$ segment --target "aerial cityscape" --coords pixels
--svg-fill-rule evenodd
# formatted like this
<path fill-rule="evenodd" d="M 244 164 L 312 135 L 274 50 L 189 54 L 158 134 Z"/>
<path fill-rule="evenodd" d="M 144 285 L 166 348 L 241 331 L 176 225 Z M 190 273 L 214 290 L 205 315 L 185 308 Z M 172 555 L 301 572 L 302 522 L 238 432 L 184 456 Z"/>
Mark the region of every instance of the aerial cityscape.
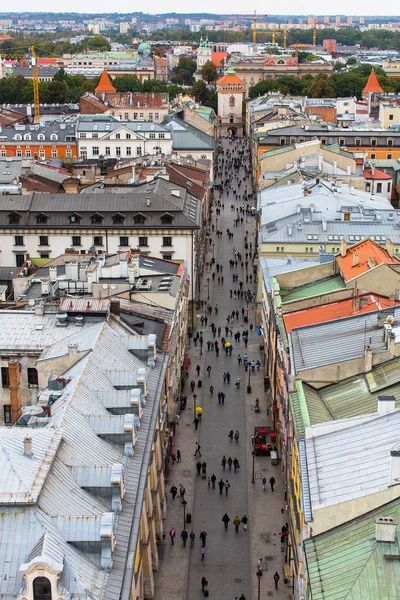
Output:
<path fill-rule="evenodd" d="M 335 14 L 297 14 L 294 5 L 281 6 L 282 14 L 263 14 L 260 5 L 252 7 L 203 5 L 200 13 L 178 3 L 167 13 L 156 4 L 148 14 L 121 5 L 118 12 L 98 12 L 95 3 L 71 3 L 67 12 L 56 12 L 46 0 L 34 8 L 19 0 L 0 14 L 0 600 L 267 600 L 398 600 L 400 596 L 400 16 L 369 14 L 359 4 L 335 6 Z"/>

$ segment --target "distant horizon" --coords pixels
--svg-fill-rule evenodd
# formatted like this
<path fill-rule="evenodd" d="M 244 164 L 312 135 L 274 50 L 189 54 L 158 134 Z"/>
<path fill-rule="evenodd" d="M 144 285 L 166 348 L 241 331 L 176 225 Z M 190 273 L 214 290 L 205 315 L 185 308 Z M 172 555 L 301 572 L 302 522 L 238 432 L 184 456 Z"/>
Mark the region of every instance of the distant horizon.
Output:
<path fill-rule="evenodd" d="M 159 4 L 164 8 L 163 12 L 157 11 L 151 12 L 137 11 L 123 7 L 131 3 L 125 0 L 121 4 L 123 8 L 116 12 L 99 10 L 96 0 L 88 0 L 83 3 L 77 0 L 69 0 L 70 10 L 54 11 L 52 0 L 41 0 L 42 9 L 31 11 L 31 3 L 26 0 L 15 0 L 13 11 L 0 11 L 0 15 L 18 15 L 22 12 L 33 15 L 42 13 L 55 14 L 84 14 L 91 15 L 102 14 L 119 15 L 139 13 L 146 15 L 160 16 L 173 13 L 180 15 L 195 15 L 204 14 L 221 16 L 226 15 L 244 15 L 242 5 L 237 8 L 232 7 L 232 3 L 224 0 L 220 4 L 227 5 L 228 10 L 224 11 L 206 10 L 208 6 L 212 7 L 214 3 L 208 0 L 201 5 L 203 10 L 193 11 L 182 10 L 186 3 L 181 0 L 177 0 L 176 6 L 169 11 L 165 11 L 164 3 L 155 1 L 155 5 Z M 297 13 L 290 10 L 277 14 L 266 15 L 259 1 L 254 3 L 249 10 L 249 16 L 255 9 L 261 17 L 280 18 L 290 17 L 327 16 L 333 18 L 339 15 L 344 17 L 351 16 L 358 16 L 385 18 L 392 18 L 400 21 L 400 16 L 387 10 L 383 13 L 377 13 L 376 9 L 366 13 L 364 2 L 357 0 L 353 3 L 354 10 L 350 12 L 340 10 L 340 6 L 347 6 L 347 2 L 340 0 L 336 12 L 320 12 L 320 3 L 315 0 L 311 0 L 308 4 L 310 12 Z M 298 5 L 291 1 L 286 1 L 283 5 Z M 88 7 L 82 10 L 82 5 L 87 3 Z M 395 6 L 393 0 L 386 4 Z M 97 10 L 93 9 L 91 5 L 96 5 Z M 182 9 L 178 8 L 182 5 Z"/>

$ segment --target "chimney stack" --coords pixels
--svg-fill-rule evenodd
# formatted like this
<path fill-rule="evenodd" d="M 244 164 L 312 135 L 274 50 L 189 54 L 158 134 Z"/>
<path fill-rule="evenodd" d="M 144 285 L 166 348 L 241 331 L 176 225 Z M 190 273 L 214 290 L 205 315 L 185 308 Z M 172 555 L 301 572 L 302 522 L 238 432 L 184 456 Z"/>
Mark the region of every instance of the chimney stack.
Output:
<path fill-rule="evenodd" d="M 365 355 L 364 353 L 365 361 L 365 373 L 369 373 L 372 369 L 373 363 L 373 356 L 372 347 L 368 344 L 365 349 Z"/>
<path fill-rule="evenodd" d="M 21 415 L 21 401 L 20 378 L 20 365 L 18 360 L 11 360 L 8 364 L 9 384 L 10 394 L 11 416 L 11 423 L 14 424 L 17 422 Z"/>
<path fill-rule="evenodd" d="M 360 257 L 359 252 L 354 252 L 353 255 L 353 261 L 352 266 L 354 267 L 359 265 L 359 261 Z"/>
<path fill-rule="evenodd" d="M 394 257 L 394 246 L 393 242 L 389 239 L 387 239 L 386 242 L 386 250 L 389 256 L 392 258 Z"/>
<path fill-rule="evenodd" d="M 32 455 L 32 438 L 30 437 L 25 437 L 24 440 L 24 455 L 27 456 L 31 457 Z"/>
<path fill-rule="evenodd" d="M 341 241 L 340 251 L 341 257 L 346 257 L 347 253 L 347 243 L 345 239 L 343 237 Z"/>
<path fill-rule="evenodd" d="M 377 542 L 385 542 L 394 543 L 396 542 L 397 526 L 397 522 L 394 518 L 390 517 L 379 517 L 376 522 L 376 529 L 375 538 Z"/>
<path fill-rule="evenodd" d="M 396 398 L 393 396 L 378 396 L 378 408 L 377 412 L 380 414 L 385 414 L 395 409 L 396 405 Z"/>

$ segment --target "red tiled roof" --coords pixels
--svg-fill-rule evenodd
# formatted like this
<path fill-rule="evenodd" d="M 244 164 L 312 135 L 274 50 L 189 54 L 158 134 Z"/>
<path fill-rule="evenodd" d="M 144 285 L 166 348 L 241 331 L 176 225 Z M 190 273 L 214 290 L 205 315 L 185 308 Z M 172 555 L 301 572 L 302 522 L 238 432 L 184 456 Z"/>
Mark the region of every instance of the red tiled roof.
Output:
<path fill-rule="evenodd" d="M 228 52 L 216 52 L 212 51 L 211 61 L 213 62 L 213 63 L 217 68 L 223 66 L 224 62 L 224 58 L 228 57 Z"/>
<path fill-rule="evenodd" d="M 375 266 L 385 263 L 387 264 L 400 263 L 400 260 L 395 257 L 391 257 L 385 249 L 381 247 L 370 239 L 365 239 L 348 249 L 345 257 L 339 256 L 336 257 L 336 261 L 342 272 L 344 279 L 348 281 L 366 272 L 370 269 L 370 259 L 372 259 Z M 359 255 L 358 265 L 353 266 L 353 256 L 357 252 Z"/>
<path fill-rule="evenodd" d="M 383 171 L 380 170 L 375 168 L 373 173 L 371 168 L 365 168 L 364 171 L 364 177 L 367 179 L 379 179 L 377 180 L 384 179 L 391 179 L 391 176 Z"/>
<path fill-rule="evenodd" d="M 105 68 L 102 73 L 100 78 L 99 83 L 95 90 L 96 93 L 101 92 L 115 92 L 116 90 L 112 84 L 109 76 Z"/>
<path fill-rule="evenodd" d="M 236 75 L 225 75 L 217 81 L 217 86 L 224 85 L 232 85 L 230 84 L 237 85 L 244 85 L 244 83 L 242 79 L 241 79 Z"/>
<path fill-rule="evenodd" d="M 367 95 L 370 92 L 384 92 L 384 91 L 380 85 L 374 70 L 372 70 L 368 79 L 367 83 L 362 92 L 363 95 Z"/>
<path fill-rule="evenodd" d="M 339 319 L 348 317 L 357 314 L 367 313 L 392 307 L 394 302 L 385 297 L 374 294 L 365 294 L 360 296 L 360 303 L 367 302 L 356 311 L 354 309 L 354 300 L 352 298 L 320 306 L 297 311 L 283 315 L 286 330 L 288 334 L 296 328 Z"/>

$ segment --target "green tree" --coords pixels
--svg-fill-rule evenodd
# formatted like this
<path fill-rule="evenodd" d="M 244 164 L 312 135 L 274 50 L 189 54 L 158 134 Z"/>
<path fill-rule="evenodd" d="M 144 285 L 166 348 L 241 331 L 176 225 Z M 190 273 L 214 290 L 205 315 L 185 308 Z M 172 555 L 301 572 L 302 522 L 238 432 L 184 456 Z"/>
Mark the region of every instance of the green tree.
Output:
<path fill-rule="evenodd" d="M 137 92 L 142 91 L 142 85 L 139 79 L 135 76 L 128 75 L 124 75 L 120 77 L 116 77 L 113 81 L 114 86 L 118 92 Z"/>
<path fill-rule="evenodd" d="M 215 82 L 218 76 L 216 67 L 212 61 L 209 61 L 205 62 L 201 69 L 201 75 L 202 79 L 208 83 Z"/>
<path fill-rule="evenodd" d="M 279 86 L 278 81 L 271 79 L 265 79 L 252 86 L 249 90 L 249 96 L 251 99 L 265 94 L 272 91 L 279 91 Z"/>
<path fill-rule="evenodd" d="M 211 94 L 206 84 L 203 80 L 200 80 L 195 82 L 190 90 L 190 94 L 195 97 L 196 101 L 201 104 L 207 105 L 211 98 Z"/>
<path fill-rule="evenodd" d="M 327 76 L 322 74 L 315 77 L 313 81 L 306 91 L 307 95 L 312 98 L 331 98 L 335 97 L 335 91 L 329 84 Z"/>

